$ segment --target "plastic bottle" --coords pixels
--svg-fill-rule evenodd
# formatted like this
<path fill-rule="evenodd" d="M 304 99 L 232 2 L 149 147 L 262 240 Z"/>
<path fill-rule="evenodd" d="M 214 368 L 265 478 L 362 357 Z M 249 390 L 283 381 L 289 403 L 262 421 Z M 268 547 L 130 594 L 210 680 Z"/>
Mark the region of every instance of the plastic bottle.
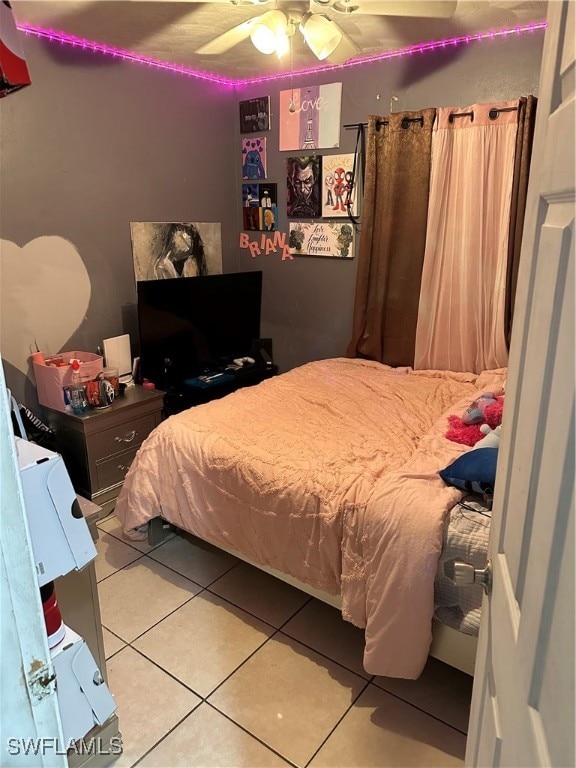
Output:
<path fill-rule="evenodd" d="M 81 380 L 80 373 L 80 366 L 78 360 L 73 360 L 71 364 L 72 366 L 72 381 L 69 389 L 70 401 L 74 415 L 81 415 L 86 412 L 88 405 L 85 387 Z"/>

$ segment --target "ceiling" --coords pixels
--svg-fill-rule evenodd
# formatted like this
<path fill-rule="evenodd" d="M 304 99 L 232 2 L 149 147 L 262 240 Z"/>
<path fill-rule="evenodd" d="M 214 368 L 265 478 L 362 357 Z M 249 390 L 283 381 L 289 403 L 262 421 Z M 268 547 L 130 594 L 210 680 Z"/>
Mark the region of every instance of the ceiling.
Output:
<path fill-rule="evenodd" d="M 276 56 L 258 53 L 248 38 L 222 55 L 201 55 L 194 52 L 218 35 L 247 20 L 276 6 L 287 12 L 305 13 L 310 7 L 310 0 L 281 0 L 261 6 L 234 5 L 227 0 L 214 0 L 210 2 L 154 0 L 58 0 L 13 0 L 11 4 L 18 23 L 43 27 L 85 39 L 235 80 L 287 72 L 290 68 L 289 55 L 280 60 Z M 491 1 L 458 0 L 455 13 L 448 19 L 400 16 L 341 14 L 314 4 L 312 10 L 324 13 L 338 24 L 360 50 L 355 55 L 369 55 L 428 41 L 446 39 L 467 34 L 513 27 L 545 19 L 547 2 Z M 332 61 L 319 62 L 307 47 L 301 35 L 297 33 L 293 39 L 293 69 L 297 70 L 319 66 Z"/>

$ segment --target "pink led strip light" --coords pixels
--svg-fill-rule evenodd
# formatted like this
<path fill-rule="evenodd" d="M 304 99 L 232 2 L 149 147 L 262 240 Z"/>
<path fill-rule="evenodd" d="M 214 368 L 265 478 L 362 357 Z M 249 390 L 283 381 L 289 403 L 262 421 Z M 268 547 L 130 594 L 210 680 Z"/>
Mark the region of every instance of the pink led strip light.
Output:
<path fill-rule="evenodd" d="M 448 48 L 473 42 L 511 36 L 546 29 L 547 21 L 539 21 L 528 24 L 500 30 L 470 34 L 443 40 L 425 42 L 402 48 L 360 57 L 339 65 L 325 65 L 297 70 L 292 73 L 286 72 L 252 78 L 233 80 L 164 61 L 151 58 L 135 53 L 118 49 L 102 44 L 82 39 L 62 33 L 24 24 L 17 24 L 18 28 L 25 33 L 67 45 L 158 68 L 232 88 L 259 83 L 279 80 L 294 76 L 301 76 L 321 72 L 335 71 L 413 54 Z"/>

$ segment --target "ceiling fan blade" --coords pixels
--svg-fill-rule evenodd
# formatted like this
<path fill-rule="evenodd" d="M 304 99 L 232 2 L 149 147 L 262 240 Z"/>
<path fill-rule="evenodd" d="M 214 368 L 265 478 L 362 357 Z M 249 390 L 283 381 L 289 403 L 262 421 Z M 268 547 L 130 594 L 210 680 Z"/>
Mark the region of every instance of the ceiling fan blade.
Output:
<path fill-rule="evenodd" d="M 218 36 L 195 51 L 197 54 L 206 55 L 222 54 L 226 52 L 249 37 L 253 24 L 259 17 L 255 17 L 244 22 Z"/>
<path fill-rule="evenodd" d="M 340 0 L 332 4 L 333 9 L 346 12 L 345 7 L 349 5 L 349 12 L 359 15 L 382 15 L 408 17 L 435 18 L 451 18 L 456 10 L 457 4 L 456 0 L 417 0 L 413 2 L 407 2 L 403 0 Z"/>

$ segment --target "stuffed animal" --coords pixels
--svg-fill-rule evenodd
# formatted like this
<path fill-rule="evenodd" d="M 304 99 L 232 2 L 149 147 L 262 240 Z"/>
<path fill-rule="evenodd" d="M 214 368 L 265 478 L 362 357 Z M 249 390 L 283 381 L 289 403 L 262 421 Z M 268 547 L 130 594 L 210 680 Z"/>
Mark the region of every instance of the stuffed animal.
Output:
<path fill-rule="evenodd" d="M 474 448 L 491 447 L 499 447 L 501 428 L 499 424 L 494 430 L 487 424 L 481 424 L 480 430 L 484 437 L 475 444 Z"/>
<path fill-rule="evenodd" d="M 494 429 L 499 426 L 502 422 L 503 413 L 504 397 L 501 396 L 497 398 L 496 402 L 491 404 L 485 409 L 484 416 L 484 421 L 490 428 Z"/>
<path fill-rule="evenodd" d="M 482 395 L 473 402 L 467 409 L 462 416 L 462 420 L 466 425 L 477 424 L 484 422 L 486 409 L 497 402 L 497 398 L 495 394 L 491 392 L 487 392 Z"/>
<path fill-rule="evenodd" d="M 489 400 L 489 404 L 482 404 L 484 412 L 480 422 L 466 423 L 464 419 L 454 415 L 448 416 L 449 428 L 445 435 L 446 438 L 454 442 L 470 446 L 471 447 L 476 446 L 486 433 L 483 428 L 494 430 L 501 424 L 503 411 L 504 397 L 501 395 Z M 476 400 L 467 410 L 465 415 L 469 413 L 479 401 L 487 396 L 486 394 Z"/>
<path fill-rule="evenodd" d="M 449 428 L 445 435 L 446 438 L 454 442 L 472 447 L 480 440 L 483 436 L 480 430 L 480 425 L 476 424 L 466 425 L 459 416 L 455 415 L 448 416 Z"/>

